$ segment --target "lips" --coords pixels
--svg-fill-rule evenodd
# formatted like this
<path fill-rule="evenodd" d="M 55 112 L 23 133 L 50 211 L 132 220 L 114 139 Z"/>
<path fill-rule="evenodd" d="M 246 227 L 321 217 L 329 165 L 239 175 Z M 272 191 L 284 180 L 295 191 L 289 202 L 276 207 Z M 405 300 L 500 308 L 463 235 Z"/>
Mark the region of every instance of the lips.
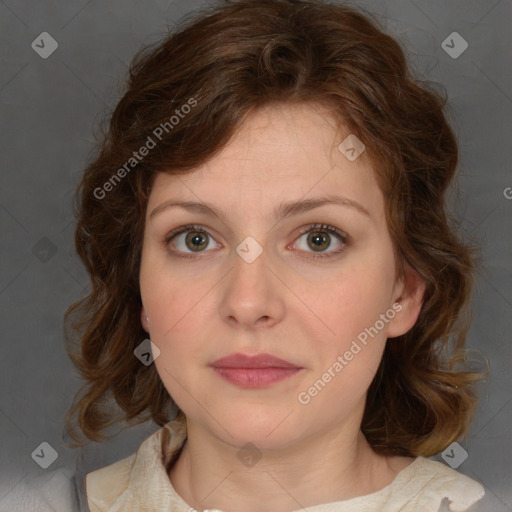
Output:
<path fill-rule="evenodd" d="M 275 368 L 300 369 L 301 367 L 284 360 L 268 354 L 260 354 L 253 356 L 249 356 L 242 354 L 234 354 L 221 358 L 212 363 L 211 366 L 215 368 L 241 368 L 252 369 Z"/>
<path fill-rule="evenodd" d="M 303 368 L 284 360 L 268 354 L 261 354 L 254 356 L 248 356 L 241 354 L 232 354 L 232 355 L 219 359 L 210 365 L 219 376 L 232 384 L 242 388 L 263 388 L 288 378 L 300 372 Z"/>

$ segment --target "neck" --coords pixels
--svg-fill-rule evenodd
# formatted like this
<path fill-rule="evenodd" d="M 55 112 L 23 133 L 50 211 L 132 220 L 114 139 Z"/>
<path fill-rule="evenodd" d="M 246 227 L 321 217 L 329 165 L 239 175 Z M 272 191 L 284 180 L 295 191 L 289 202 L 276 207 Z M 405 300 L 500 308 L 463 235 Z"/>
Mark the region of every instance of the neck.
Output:
<path fill-rule="evenodd" d="M 360 431 L 348 425 L 338 425 L 330 430 L 290 444 L 284 448 L 253 452 L 244 452 L 220 439 L 193 422 L 187 421 L 188 438 L 179 458 L 170 471 L 169 476 L 174 489 L 188 504 L 198 510 L 209 508 L 247 512 L 260 511 L 265 503 L 272 504 L 272 510 L 279 512 L 290 512 L 318 504 L 344 500 L 375 492 L 391 482 L 399 470 L 406 466 L 405 461 L 392 463 L 385 457 L 377 454 L 373 451 Z"/>

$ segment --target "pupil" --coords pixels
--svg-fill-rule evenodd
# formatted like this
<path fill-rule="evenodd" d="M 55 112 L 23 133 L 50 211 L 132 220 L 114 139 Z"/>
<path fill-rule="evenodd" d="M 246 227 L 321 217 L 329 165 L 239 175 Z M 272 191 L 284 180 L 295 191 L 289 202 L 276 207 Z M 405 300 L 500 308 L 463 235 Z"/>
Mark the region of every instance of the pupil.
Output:
<path fill-rule="evenodd" d="M 328 235 L 322 234 L 321 233 L 323 232 L 314 232 L 308 237 L 308 241 L 313 243 L 313 247 L 312 247 L 315 251 L 319 251 L 328 248 L 330 244 L 329 242 Z"/>
<path fill-rule="evenodd" d="M 192 232 L 187 235 L 186 240 L 187 245 L 190 249 L 194 251 L 198 251 L 202 249 L 207 246 L 207 242 L 206 238 L 203 234 L 196 232 Z M 190 241 L 192 245 L 188 245 Z"/>

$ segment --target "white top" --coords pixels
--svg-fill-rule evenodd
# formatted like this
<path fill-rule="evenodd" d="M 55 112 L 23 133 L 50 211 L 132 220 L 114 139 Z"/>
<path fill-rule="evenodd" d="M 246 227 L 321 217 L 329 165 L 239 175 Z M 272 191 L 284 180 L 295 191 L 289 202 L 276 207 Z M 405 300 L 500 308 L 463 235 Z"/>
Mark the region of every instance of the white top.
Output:
<path fill-rule="evenodd" d="M 91 512 L 197 512 L 184 501 L 173 488 L 166 469 L 173 456 L 182 446 L 186 438 L 186 423 L 178 416 L 144 441 L 136 453 L 111 465 L 86 474 L 87 501 Z M 321 504 L 308 507 L 297 512 L 391 512 L 463 512 L 483 497 L 485 490 L 479 483 L 441 463 L 418 456 L 411 464 L 401 471 L 391 483 L 377 492 L 347 500 Z M 209 509 L 208 512 L 222 512 L 215 509 Z"/>

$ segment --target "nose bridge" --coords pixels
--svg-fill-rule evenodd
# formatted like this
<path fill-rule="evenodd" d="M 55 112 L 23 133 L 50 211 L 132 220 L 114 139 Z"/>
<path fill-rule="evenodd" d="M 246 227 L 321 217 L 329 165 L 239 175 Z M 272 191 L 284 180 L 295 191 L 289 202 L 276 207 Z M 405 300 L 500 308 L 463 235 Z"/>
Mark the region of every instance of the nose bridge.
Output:
<path fill-rule="evenodd" d="M 220 307 L 220 313 L 224 319 L 236 320 L 239 324 L 254 325 L 261 317 L 277 319 L 282 311 L 282 299 L 279 295 L 279 284 L 268 267 L 269 261 L 267 253 L 259 243 L 252 237 L 247 237 L 236 247 L 236 251 L 233 256 L 233 266 L 224 287 Z"/>
<path fill-rule="evenodd" d="M 233 291 L 253 301 L 262 299 L 262 295 L 266 294 L 266 288 L 270 285 L 268 278 L 269 271 L 267 267 L 268 259 L 268 254 L 258 242 L 252 237 L 247 237 L 237 246 L 233 260 L 233 267 L 230 286 L 233 286 Z"/>

